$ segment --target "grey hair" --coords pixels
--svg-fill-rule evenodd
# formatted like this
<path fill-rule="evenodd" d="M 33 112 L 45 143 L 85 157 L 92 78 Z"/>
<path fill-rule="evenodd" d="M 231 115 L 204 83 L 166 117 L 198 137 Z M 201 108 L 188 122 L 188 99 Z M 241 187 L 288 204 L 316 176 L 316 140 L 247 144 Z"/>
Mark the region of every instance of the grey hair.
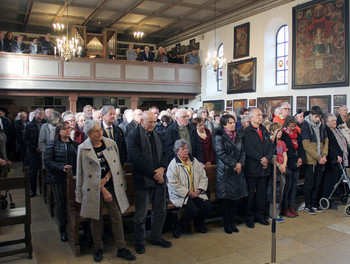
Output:
<path fill-rule="evenodd" d="M 347 105 L 343 105 L 339 107 L 339 110 L 343 108 L 344 108 L 348 109 Z"/>
<path fill-rule="evenodd" d="M 101 110 L 97 110 L 93 112 L 93 114 L 92 115 L 94 119 L 95 117 L 98 113 L 101 113 Z"/>
<path fill-rule="evenodd" d="M 290 103 L 288 102 L 282 102 L 280 107 L 282 108 L 285 104 L 286 105 L 290 106 Z"/>
<path fill-rule="evenodd" d="M 21 120 L 22 118 L 22 114 L 27 112 L 22 111 L 18 113 L 15 119 L 16 120 Z"/>
<path fill-rule="evenodd" d="M 183 108 L 178 109 L 175 113 L 175 118 L 180 117 L 180 115 L 182 112 L 186 112 L 187 115 L 187 109 Z"/>
<path fill-rule="evenodd" d="M 252 107 L 250 110 L 249 114 L 249 118 L 251 118 L 253 114 L 253 112 L 257 111 L 259 108 L 255 107 Z"/>
<path fill-rule="evenodd" d="M 324 118 L 325 123 L 329 123 L 328 122 L 331 116 L 332 117 L 336 118 L 336 115 L 332 113 L 329 113 L 325 115 Z"/>
<path fill-rule="evenodd" d="M 84 116 L 85 118 L 85 114 L 82 112 L 80 112 L 76 114 L 75 117 L 76 121 L 79 120 L 80 116 Z"/>
<path fill-rule="evenodd" d="M 203 110 L 207 110 L 209 116 L 209 112 L 208 108 L 207 108 L 203 106 L 201 107 L 200 107 L 197 113 L 198 116 L 202 116 L 201 115 L 203 111 Z"/>
<path fill-rule="evenodd" d="M 35 108 L 34 115 L 34 116 L 38 116 L 37 115 L 40 111 L 44 111 L 44 109 L 42 108 L 37 108 L 36 110 Z"/>
<path fill-rule="evenodd" d="M 101 112 L 103 116 L 107 114 L 109 111 L 109 110 L 113 109 L 115 112 L 115 108 L 114 107 L 110 105 L 105 105 L 107 106 L 103 106 L 103 109 L 102 107 Z"/>
<path fill-rule="evenodd" d="M 65 116 L 71 114 L 73 114 L 74 115 L 72 111 L 68 110 L 64 112 L 63 112 L 61 116 L 62 116 L 63 119 L 65 119 Z"/>
<path fill-rule="evenodd" d="M 58 124 L 57 123 L 62 121 L 62 118 L 59 112 L 55 111 L 52 111 L 50 115 L 47 118 L 48 123 L 52 125 Z"/>
<path fill-rule="evenodd" d="M 250 117 L 249 116 L 245 116 L 243 117 L 241 122 L 244 123 L 245 122 L 249 120 L 250 121 Z M 247 119 L 248 119 L 248 120 L 247 120 Z"/>
<path fill-rule="evenodd" d="M 175 141 L 173 149 L 175 154 L 177 154 L 180 148 L 185 146 L 185 145 L 189 146 L 189 143 L 184 139 L 179 139 Z"/>
<path fill-rule="evenodd" d="M 279 112 L 281 111 L 281 107 L 277 107 L 274 112 L 275 115 Z"/>
<path fill-rule="evenodd" d="M 92 106 L 90 105 L 85 105 L 83 109 L 84 114 L 88 107 L 89 109 L 89 107 L 92 108 Z"/>
<path fill-rule="evenodd" d="M 100 122 L 96 120 L 86 120 L 86 122 L 84 124 L 84 133 L 91 133 L 92 129 L 97 125 L 101 126 L 100 125 Z"/>
<path fill-rule="evenodd" d="M 74 120 L 76 120 L 76 116 L 73 114 L 66 114 L 65 116 L 64 114 L 63 120 L 66 121 L 71 118 L 72 118 L 73 116 Z"/>

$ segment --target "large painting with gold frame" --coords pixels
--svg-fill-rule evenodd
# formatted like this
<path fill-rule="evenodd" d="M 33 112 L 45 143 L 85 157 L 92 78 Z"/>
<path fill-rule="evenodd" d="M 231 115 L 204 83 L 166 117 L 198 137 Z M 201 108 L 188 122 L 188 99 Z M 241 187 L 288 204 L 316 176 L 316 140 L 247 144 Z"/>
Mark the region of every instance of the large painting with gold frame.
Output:
<path fill-rule="evenodd" d="M 349 86 L 349 62 L 348 58 L 349 40 L 348 0 L 314 0 L 293 8 L 293 70 L 292 85 L 293 89 L 329 87 L 340 86 Z"/>

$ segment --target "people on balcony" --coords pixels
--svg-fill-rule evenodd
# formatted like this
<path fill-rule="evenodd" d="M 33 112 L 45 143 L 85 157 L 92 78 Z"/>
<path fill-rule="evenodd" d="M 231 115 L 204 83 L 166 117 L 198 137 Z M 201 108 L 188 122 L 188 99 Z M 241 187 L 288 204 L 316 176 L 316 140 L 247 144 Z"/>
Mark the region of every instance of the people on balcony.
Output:
<path fill-rule="evenodd" d="M 126 54 L 127 60 L 135 61 L 136 60 L 138 55 L 137 54 L 135 50 L 133 48 L 133 44 L 130 43 L 129 45 L 129 49 L 127 51 L 126 49 Z"/>
<path fill-rule="evenodd" d="M 21 35 L 17 37 L 17 41 L 14 42 L 12 47 L 12 51 L 15 53 L 25 53 L 26 51 L 25 43 L 23 41 L 23 36 Z"/>
<path fill-rule="evenodd" d="M 41 52 L 41 48 L 38 42 L 40 40 L 36 37 L 35 36 L 32 42 L 29 46 L 29 53 L 32 54 L 40 54 Z"/>
<path fill-rule="evenodd" d="M 142 58 L 143 61 L 154 62 L 154 54 L 150 51 L 150 47 L 149 46 L 145 46 L 145 49 L 143 53 Z"/>
<path fill-rule="evenodd" d="M 54 55 L 54 44 L 51 40 L 51 34 L 46 32 L 44 40 L 41 44 L 42 54 L 45 55 Z"/>
<path fill-rule="evenodd" d="M 8 40 L 5 36 L 5 32 L 3 31 L 1 31 L 0 34 L 0 51 L 9 52 L 11 51 L 11 46 Z"/>

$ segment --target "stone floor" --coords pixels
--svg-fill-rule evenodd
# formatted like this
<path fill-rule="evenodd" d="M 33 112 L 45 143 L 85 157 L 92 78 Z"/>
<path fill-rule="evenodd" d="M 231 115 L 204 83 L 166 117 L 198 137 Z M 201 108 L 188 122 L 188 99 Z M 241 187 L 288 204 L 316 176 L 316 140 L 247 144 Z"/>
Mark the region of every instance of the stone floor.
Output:
<path fill-rule="evenodd" d="M 229 235 L 224 233 L 220 221 L 213 221 L 207 224 L 209 232 L 207 234 L 189 233 L 184 235 L 179 239 L 174 239 L 170 232 L 164 234 L 164 238 L 170 240 L 173 244 L 173 248 L 165 249 L 146 244 L 146 254 L 137 255 L 137 259 L 134 263 L 143 264 L 165 263 L 169 264 L 206 263 L 220 264 L 235 263 L 249 264 L 258 263 L 269 263 L 271 259 L 271 226 L 263 226 L 257 223 L 255 229 L 249 229 L 243 224 L 239 226 L 240 233 Z M 309 264 L 350 263 L 350 219 L 344 215 L 344 205 L 340 205 L 337 211 L 331 210 L 311 216 L 301 211 L 299 217 L 292 219 L 286 219 L 285 223 L 277 224 L 277 263 L 305 263 Z M 51 264 L 63 264 L 94 263 L 92 258 L 93 250 L 87 247 L 83 248 L 81 257 L 74 257 L 67 243 L 60 242 L 57 226 L 54 219 L 50 217 L 41 197 L 31 198 L 32 206 L 32 242 L 34 250 L 33 259 L 28 261 L 26 254 L 20 254 L 15 256 L 0 258 L 0 264 L 6 263 L 13 264 L 30 264 L 34 263 Z M 103 263 L 124 263 L 128 262 L 116 257 L 116 252 L 112 239 L 108 238 L 105 242 Z M 0 241 L 23 236 L 23 226 L 0 227 Z M 23 195 L 13 191 L 13 197 L 18 207 L 23 200 Z M 132 239 L 132 235 L 126 235 L 127 246 L 134 252 Z"/>

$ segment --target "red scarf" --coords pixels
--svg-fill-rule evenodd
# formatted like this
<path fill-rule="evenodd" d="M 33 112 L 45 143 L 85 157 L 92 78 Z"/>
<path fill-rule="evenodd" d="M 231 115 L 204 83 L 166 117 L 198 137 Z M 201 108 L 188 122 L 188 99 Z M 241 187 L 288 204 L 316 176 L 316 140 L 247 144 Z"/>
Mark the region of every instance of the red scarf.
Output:
<path fill-rule="evenodd" d="M 283 128 L 283 131 L 291 138 L 293 145 L 296 150 L 298 149 L 298 144 L 297 140 L 298 134 L 298 130 L 296 128 L 292 130 L 291 130 L 287 128 Z"/>

